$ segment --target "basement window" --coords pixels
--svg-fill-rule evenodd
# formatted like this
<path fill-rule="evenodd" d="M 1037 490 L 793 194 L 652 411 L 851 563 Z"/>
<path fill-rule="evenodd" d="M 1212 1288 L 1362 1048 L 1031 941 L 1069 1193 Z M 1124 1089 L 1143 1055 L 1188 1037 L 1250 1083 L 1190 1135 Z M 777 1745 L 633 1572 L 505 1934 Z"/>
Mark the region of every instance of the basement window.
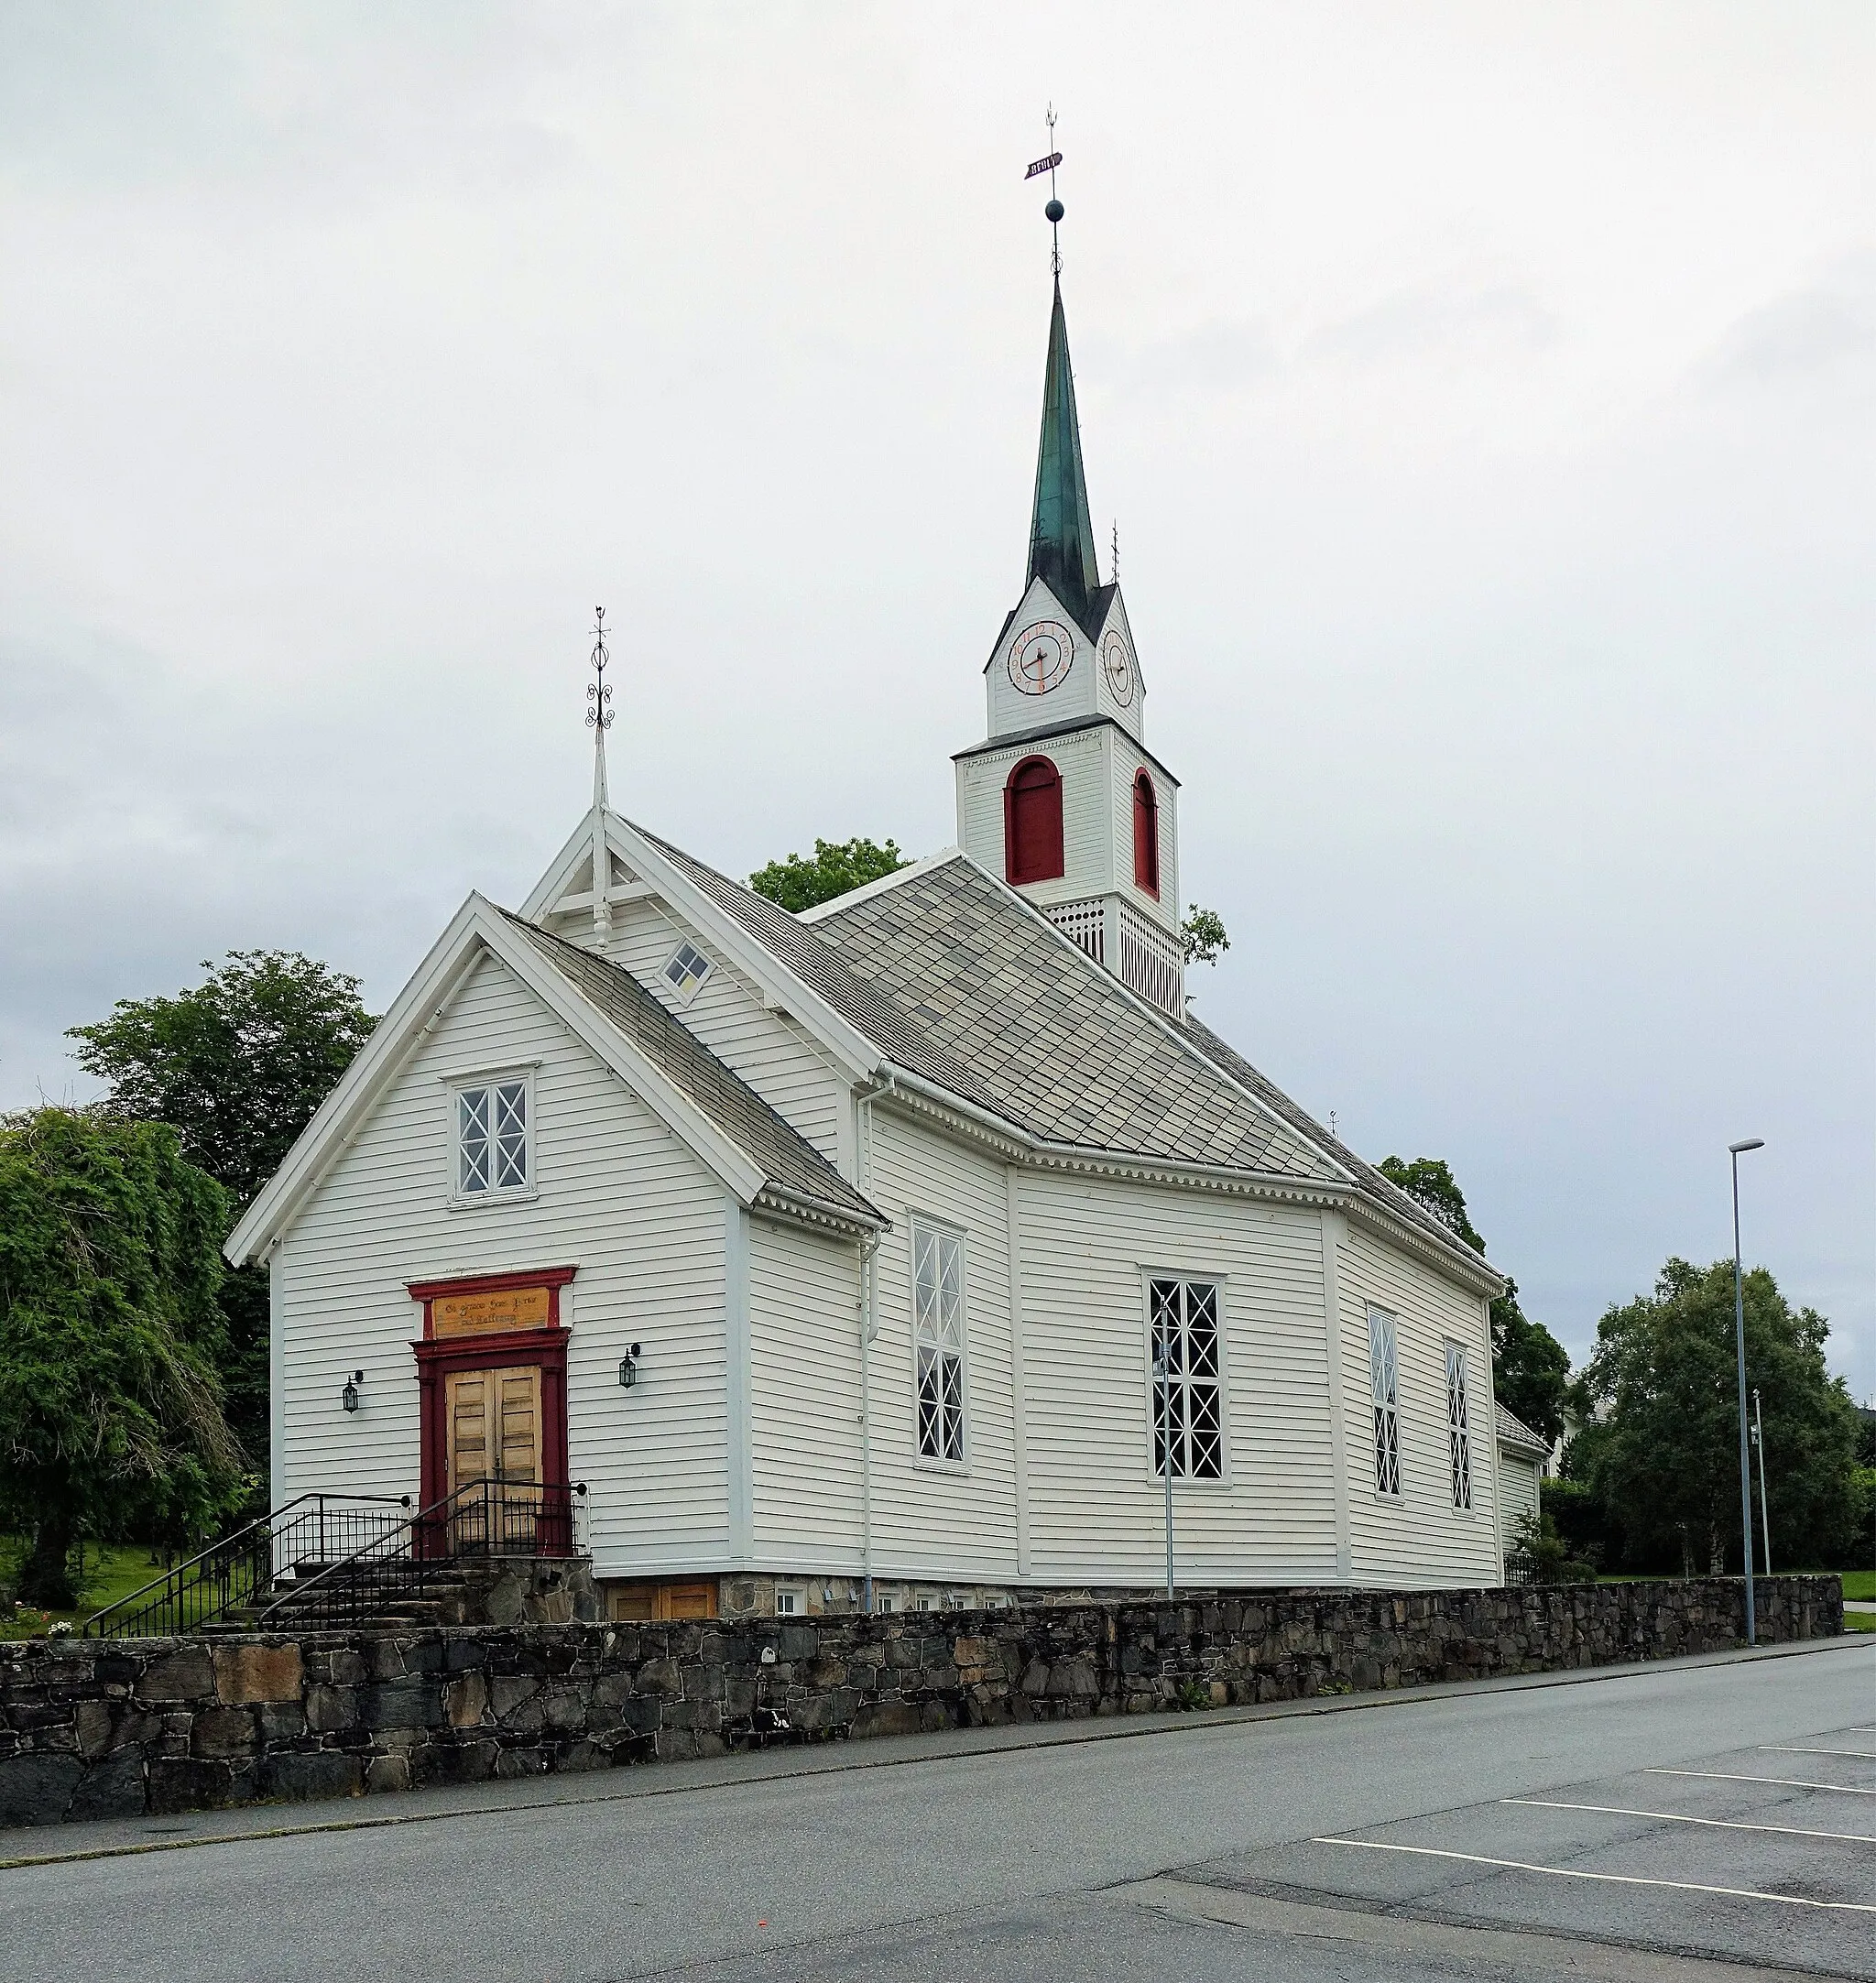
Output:
<path fill-rule="evenodd" d="M 805 1598 L 803 1591 L 799 1588 L 778 1586 L 775 1593 L 775 1614 L 779 1617 L 792 1617 L 803 1615 L 805 1611 Z"/>
<path fill-rule="evenodd" d="M 681 944 L 664 967 L 663 978 L 672 987 L 681 1005 L 688 1005 L 707 977 L 712 968 L 711 961 L 687 940 Z"/>

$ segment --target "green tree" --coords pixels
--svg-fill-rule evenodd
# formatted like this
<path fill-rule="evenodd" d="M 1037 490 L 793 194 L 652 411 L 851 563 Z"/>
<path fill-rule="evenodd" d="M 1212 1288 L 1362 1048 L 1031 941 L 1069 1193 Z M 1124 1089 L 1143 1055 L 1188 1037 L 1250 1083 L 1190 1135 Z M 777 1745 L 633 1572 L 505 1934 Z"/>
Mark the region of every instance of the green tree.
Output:
<path fill-rule="evenodd" d="M 1499 1402 L 1533 1431 L 1553 1441 L 1561 1435 L 1569 1385 L 1569 1358 L 1566 1351 L 1544 1325 L 1525 1316 L 1519 1302 L 1516 1281 L 1508 1278 L 1505 1291 L 1490 1303 L 1494 1390 Z M 1410 1162 L 1391 1155 L 1377 1168 L 1467 1246 L 1483 1254 L 1487 1244 L 1470 1222 L 1464 1194 L 1445 1160 L 1422 1157 Z"/>
<path fill-rule="evenodd" d="M 64 1609 L 77 1603 L 70 1565 L 75 1542 L 144 1523 L 171 1533 L 201 1533 L 236 1496 L 242 1455 L 223 1417 L 216 1360 L 225 1326 L 218 1301 L 230 1202 L 219 1184 L 181 1158 L 177 1132 L 160 1124 L 118 1120 L 104 1114 L 49 1107 L 0 1123 L 0 1524 L 30 1537 L 20 1592 L 29 1602 Z"/>
<path fill-rule="evenodd" d="M 796 854 L 770 863 L 749 877 L 749 888 L 796 914 L 840 896 L 910 865 L 890 838 L 882 844 L 860 836 L 841 844 L 816 838 L 813 859 Z"/>
<path fill-rule="evenodd" d="M 178 1131 L 183 1156 L 232 1193 L 237 1217 L 278 1166 L 374 1028 L 359 998 L 357 979 L 295 952 L 231 952 L 220 965 L 204 963 L 205 982 L 174 996 L 119 1001 L 106 1019 L 71 1030 L 81 1065 L 109 1084 L 108 1107 L 118 1117 L 167 1123 Z M 226 1275 L 220 1296 L 226 1319 L 224 1367 L 231 1421 L 245 1448 L 264 1465 L 268 1445 L 267 1291 L 266 1271 L 249 1267 Z"/>
<path fill-rule="evenodd" d="M 1180 925 L 1184 962 L 1215 965 L 1219 955 L 1230 946 L 1223 920 L 1216 912 L 1194 904 L 1189 905 L 1189 913 Z"/>
<path fill-rule="evenodd" d="M 1652 1292 L 1610 1308 L 1599 1322 L 1597 1349 L 1584 1373 L 1582 1391 L 1594 1417 L 1574 1442 L 1573 1469 L 1598 1493 L 1634 1544 L 1677 1547 L 1684 1570 L 1739 1568 L 1741 1556 L 1733 1267 L 1729 1258 L 1704 1269 L 1671 1257 Z M 1841 1379 L 1829 1378 L 1824 1355 L 1829 1324 L 1812 1309 L 1793 1309 L 1765 1269 L 1754 1269 L 1743 1284 L 1748 1383 L 1761 1390 L 1774 1563 L 1827 1563 L 1838 1559 L 1856 1526 L 1857 1412 Z"/>

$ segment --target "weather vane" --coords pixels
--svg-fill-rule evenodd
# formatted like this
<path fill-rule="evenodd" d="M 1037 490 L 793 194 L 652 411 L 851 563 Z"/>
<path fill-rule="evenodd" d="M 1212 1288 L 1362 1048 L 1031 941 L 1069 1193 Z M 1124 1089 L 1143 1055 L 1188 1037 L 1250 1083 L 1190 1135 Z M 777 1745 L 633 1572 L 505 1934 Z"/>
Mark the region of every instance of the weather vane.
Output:
<path fill-rule="evenodd" d="M 1025 181 L 1045 172 L 1049 173 L 1051 196 L 1044 209 L 1045 216 L 1052 225 L 1052 273 L 1059 278 L 1061 267 L 1059 245 L 1059 225 L 1065 210 L 1056 195 L 1055 171 L 1062 162 L 1062 154 L 1054 148 L 1053 138 L 1056 118 L 1052 103 L 1045 116 L 1049 133 L 1050 150 L 1048 156 L 1031 164 L 1025 174 Z"/>
<path fill-rule="evenodd" d="M 595 673 L 595 681 L 588 686 L 587 696 L 590 706 L 585 719 L 588 725 L 602 731 L 610 728 L 615 717 L 611 707 L 613 690 L 604 678 L 609 660 L 609 653 L 605 644 L 606 631 L 604 626 L 604 607 L 595 607 L 595 642 L 591 656 L 591 664 Z"/>

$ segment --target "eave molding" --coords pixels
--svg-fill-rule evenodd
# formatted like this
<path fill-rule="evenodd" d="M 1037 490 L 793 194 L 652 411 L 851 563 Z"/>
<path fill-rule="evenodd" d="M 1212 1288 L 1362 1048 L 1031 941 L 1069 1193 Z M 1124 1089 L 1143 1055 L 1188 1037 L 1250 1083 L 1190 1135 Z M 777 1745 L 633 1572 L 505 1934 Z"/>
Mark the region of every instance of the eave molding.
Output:
<path fill-rule="evenodd" d="M 911 1117 L 975 1149 L 1022 1169 L 1091 1176 L 1157 1188 L 1202 1192 L 1303 1209 L 1337 1211 L 1468 1291 L 1496 1296 L 1503 1289 L 1503 1280 L 1488 1267 L 1454 1259 L 1411 1226 L 1384 1214 L 1353 1181 L 1301 1179 L 1286 1174 L 1195 1164 L 1048 1142 L 944 1097 L 919 1077 L 894 1069 L 889 1084 L 876 1092 L 872 1101 Z"/>

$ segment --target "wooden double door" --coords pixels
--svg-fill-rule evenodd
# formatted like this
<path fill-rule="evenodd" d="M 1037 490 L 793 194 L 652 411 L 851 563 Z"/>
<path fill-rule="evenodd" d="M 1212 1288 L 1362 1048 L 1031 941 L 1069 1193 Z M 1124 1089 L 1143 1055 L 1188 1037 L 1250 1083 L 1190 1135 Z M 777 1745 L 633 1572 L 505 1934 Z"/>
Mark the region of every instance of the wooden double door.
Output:
<path fill-rule="evenodd" d="M 542 1372 L 538 1365 L 458 1370 L 444 1375 L 447 1487 L 454 1499 L 457 1551 L 481 1549 L 509 1551 L 529 1549 L 547 1511 L 542 1488 Z"/>

